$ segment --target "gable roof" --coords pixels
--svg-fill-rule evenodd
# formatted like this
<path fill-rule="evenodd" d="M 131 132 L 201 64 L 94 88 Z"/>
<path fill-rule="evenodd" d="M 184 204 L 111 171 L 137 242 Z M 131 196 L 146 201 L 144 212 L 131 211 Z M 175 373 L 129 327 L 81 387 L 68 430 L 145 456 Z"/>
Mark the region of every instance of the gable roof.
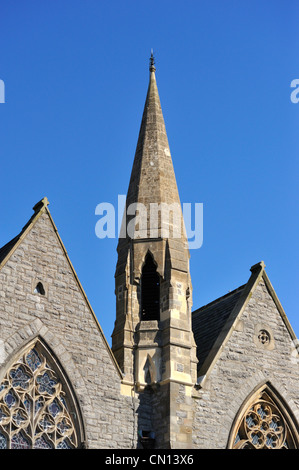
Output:
<path fill-rule="evenodd" d="M 224 326 L 224 325 L 234 308 L 236 303 L 244 289 L 246 286 L 241 286 L 233 291 L 194 311 L 192 315 L 192 327 L 195 341 L 197 345 L 197 354 L 198 362 L 197 367 L 199 372 L 212 347 Z"/>
<path fill-rule="evenodd" d="M 0 248 L 0 270 L 1 268 L 3 263 L 2 263 L 10 253 L 20 237 L 20 235 L 17 236 L 7 243 L 7 244 Z"/>
<path fill-rule="evenodd" d="M 100 334 L 102 337 L 104 343 L 121 378 L 124 378 L 118 364 L 114 356 L 96 316 L 90 304 L 86 294 L 79 280 L 75 270 L 71 262 L 65 247 L 58 233 L 58 231 L 48 208 L 49 203 L 48 199 L 45 197 L 33 207 L 34 213 L 28 222 L 23 228 L 20 233 L 0 249 L 0 270 L 2 269 L 22 241 L 30 231 L 43 213 L 47 213 L 48 216 L 63 252 L 65 256 L 79 288 L 95 321 Z"/>
<path fill-rule="evenodd" d="M 247 283 L 231 292 L 200 308 L 192 313 L 192 327 L 197 348 L 198 366 L 198 385 L 202 384 L 221 352 L 236 326 L 238 320 L 248 303 L 255 289 L 262 278 L 279 312 L 294 343 L 297 345 L 298 341 L 280 302 L 268 277 L 265 271 L 265 263 L 262 261 L 250 268 L 252 273 Z"/>

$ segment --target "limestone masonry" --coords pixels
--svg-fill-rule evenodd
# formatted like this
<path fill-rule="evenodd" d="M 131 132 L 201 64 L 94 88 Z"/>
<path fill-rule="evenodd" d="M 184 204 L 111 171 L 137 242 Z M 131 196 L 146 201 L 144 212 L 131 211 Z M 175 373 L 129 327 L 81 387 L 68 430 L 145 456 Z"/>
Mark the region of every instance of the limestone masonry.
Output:
<path fill-rule="evenodd" d="M 182 238 L 173 237 L 174 219 L 170 218 L 166 224 L 159 215 L 155 220 L 156 237 L 151 237 L 147 230 L 119 239 L 115 283 L 116 306 L 115 323 L 110 348 L 68 256 L 50 213 L 48 199 L 44 198 L 33 207 L 33 215 L 17 236 L 0 249 L 0 448 L 112 448 L 117 449 L 150 448 L 155 449 L 298 448 L 299 393 L 298 341 L 266 273 L 263 261 L 254 265 L 246 284 L 192 313 L 192 289 L 187 238 L 182 231 Z M 154 60 L 151 56 L 149 84 L 127 196 L 127 205 L 141 203 L 147 208 L 151 203 L 181 206 L 156 81 Z"/>

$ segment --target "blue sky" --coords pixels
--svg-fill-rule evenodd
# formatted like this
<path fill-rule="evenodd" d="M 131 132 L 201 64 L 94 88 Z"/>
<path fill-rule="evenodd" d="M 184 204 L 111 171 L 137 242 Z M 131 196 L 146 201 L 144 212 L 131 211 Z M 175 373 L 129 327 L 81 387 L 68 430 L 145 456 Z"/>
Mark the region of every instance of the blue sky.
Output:
<path fill-rule="evenodd" d="M 95 207 L 103 201 L 117 205 L 117 197 L 127 191 L 149 78 L 148 65 L 151 47 L 156 59 L 156 77 L 180 194 L 182 202 L 203 203 L 204 213 L 203 246 L 190 252 L 194 310 L 245 283 L 250 275 L 250 267 L 261 260 L 295 331 L 299 336 L 298 294 L 298 133 L 299 105 L 291 102 L 291 81 L 299 78 L 298 31 L 299 5 L 294 1 L 233 1 L 169 0 L 151 1 L 57 0 L 47 1 L 17 0 L 13 2 L 0 2 L 0 78 L 5 84 L 5 103 L 0 103 L 0 149 L 1 171 L 0 208 L 1 217 L 0 246 L 14 237 L 32 215 L 32 207 L 44 196 L 48 197 L 52 216 L 87 295 L 109 342 L 115 319 L 114 275 L 117 239 L 98 239 L 95 234 Z"/>

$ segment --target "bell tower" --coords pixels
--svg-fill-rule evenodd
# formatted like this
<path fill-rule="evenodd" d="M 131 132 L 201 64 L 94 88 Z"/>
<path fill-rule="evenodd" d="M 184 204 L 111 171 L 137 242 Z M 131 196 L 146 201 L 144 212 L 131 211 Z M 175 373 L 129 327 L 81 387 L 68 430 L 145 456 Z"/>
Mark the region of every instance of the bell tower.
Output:
<path fill-rule="evenodd" d="M 156 82 L 154 58 L 151 54 L 149 83 L 135 155 L 126 201 L 125 211 L 117 249 L 118 257 L 115 275 L 116 317 L 112 340 L 112 350 L 124 374 L 123 383 L 139 395 L 138 425 L 140 435 L 155 436 L 156 448 L 192 448 L 192 419 L 191 392 L 196 380 L 196 349 L 191 324 L 192 288 L 189 267 L 189 252 L 178 190 Z"/>

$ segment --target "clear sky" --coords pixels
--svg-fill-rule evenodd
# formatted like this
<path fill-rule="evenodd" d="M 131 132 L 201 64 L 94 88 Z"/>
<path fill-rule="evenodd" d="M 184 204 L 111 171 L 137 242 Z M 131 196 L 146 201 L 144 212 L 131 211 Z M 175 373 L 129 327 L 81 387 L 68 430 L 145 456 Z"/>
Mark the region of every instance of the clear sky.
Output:
<path fill-rule="evenodd" d="M 117 239 L 98 239 L 95 234 L 95 208 L 99 203 L 108 202 L 117 206 L 118 195 L 126 194 L 128 186 L 149 78 L 148 63 L 152 47 L 156 60 L 156 77 L 173 161 L 182 203 L 203 203 L 204 225 L 202 248 L 191 250 L 191 268 L 194 310 L 247 282 L 251 266 L 263 259 L 269 277 L 296 333 L 299 337 L 298 286 L 298 138 L 299 104 L 291 101 L 291 81 L 299 78 L 298 38 L 299 3 L 295 1 L 234 0 L 163 0 L 147 2 L 140 0 L 50 0 L 17 0 L 0 4 L 0 79 L 5 83 L 5 103 L 0 103 L 0 158 L 1 162 L 0 211 L 1 217 L 0 246 L 15 236 L 31 216 L 33 205 L 46 195 L 50 202 L 49 208 L 77 273 L 109 342 L 115 319 L 114 275 Z"/>

